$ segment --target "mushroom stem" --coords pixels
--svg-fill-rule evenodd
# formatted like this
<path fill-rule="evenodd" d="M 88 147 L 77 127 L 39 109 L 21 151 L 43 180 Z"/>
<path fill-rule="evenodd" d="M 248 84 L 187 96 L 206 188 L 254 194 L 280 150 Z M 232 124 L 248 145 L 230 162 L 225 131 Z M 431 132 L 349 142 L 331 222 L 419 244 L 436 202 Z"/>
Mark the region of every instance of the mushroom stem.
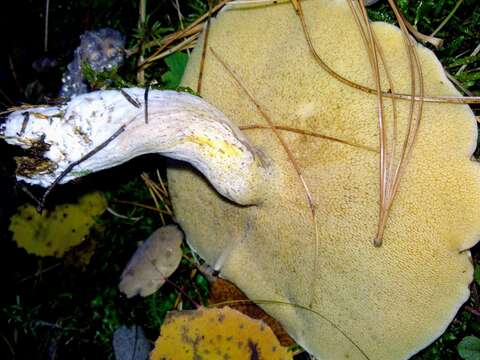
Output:
<path fill-rule="evenodd" d="M 0 135 L 9 143 L 29 150 L 29 156 L 17 158 L 17 178 L 32 184 L 48 187 L 73 164 L 77 163 L 58 183 L 64 183 L 87 174 L 118 165 L 140 155 L 148 153 L 158 153 L 171 158 L 188 162 L 201 172 L 221 195 L 241 205 L 257 204 L 262 198 L 262 189 L 268 174 L 265 163 L 243 134 L 224 114 L 201 98 L 183 92 L 151 90 L 148 97 L 148 112 L 145 109 L 144 89 L 130 88 L 128 89 L 99 91 L 79 96 L 60 106 L 32 108 L 11 113 L 0 127 Z M 25 117 L 30 121 L 25 124 Z M 148 113 L 148 124 L 145 120 Z"/>

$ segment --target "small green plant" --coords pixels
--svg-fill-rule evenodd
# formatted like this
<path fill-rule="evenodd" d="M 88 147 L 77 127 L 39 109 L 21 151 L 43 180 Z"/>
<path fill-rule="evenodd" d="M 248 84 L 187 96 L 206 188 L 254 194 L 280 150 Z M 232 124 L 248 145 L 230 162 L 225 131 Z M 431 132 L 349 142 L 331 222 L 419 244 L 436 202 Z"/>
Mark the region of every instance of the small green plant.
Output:
<path fill-rule="evenodd" d="M 89 85 L 92 90 L 107 89 L 112 89 L 126 87 L 130 87 L 129 83 L 120 76 L 118 72 L 119 71 L 118 67 L 115 67 L 110 70 L 100 72 L 96 72 L 86 61 L 82 65 L 82 71 L 86 81 Z"/>
<path fill-rule="evenodd" d="M 480 339 L 475 336 L 467 336 L 459 343 L 457 347 L 459 355 L 465 360 L 476 360 L 480 359 Z"/>
<path fill-rule="evenodd" d="M 176 89 L 179 85 L 185 69 L 188 59 L 187 54 L 181 52 L 177 52 L 165 58 L 165 62 L 168 69 L 165 74 L 161 78 L 166 88 L 171 89 Z"/>
<path fill-rule="evenodd" d="M 138 44 L 142 43 L 146 43 L 159 44 L 164 34 L 172 33 L 175 29 L 171 27 L 164 27 L 160 21 L 153 21 L 151 15 L 147 15 L 145 21 L 140 28 L 137 29 L 132 35 L 133 39 L 135 39 Z"/>

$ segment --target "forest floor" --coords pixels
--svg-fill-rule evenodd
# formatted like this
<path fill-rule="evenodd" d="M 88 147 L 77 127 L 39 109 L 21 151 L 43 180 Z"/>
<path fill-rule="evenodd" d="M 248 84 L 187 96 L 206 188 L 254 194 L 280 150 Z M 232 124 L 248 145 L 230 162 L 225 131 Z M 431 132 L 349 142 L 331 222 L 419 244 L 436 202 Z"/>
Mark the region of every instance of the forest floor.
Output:
<path fill-rule="evenodd" d="M 80 245 L 71 249 L 62 257 L 32 255 L 16 245 L 9 230 L 10 219 L 22 205 L 32 201 L 14 180 L 14 158 L 20 151 L 0 143 L 0 176 L 2 187 L 0 210 L 0 265 L 4 278 L 0 301 L 0 358 L 5 359 L 72 359 L 113 358 L 112 335 L 122 325 L 141 325 L 150 341 L 155 340 L 167 312 L 173 309 L 194 309 L 196 304 L 207 304 L 210 294 L 210 286 L 206 276 L 199 271 L 188 247 L 184 245 L 181 264 L 165 285 L 153 295 L 128 299 L 119 292 L 118 279 L 137 245 L 161 225 L 172 222 L 166 196 L 155 202 L 142 174 L 146 174 L 158 184 L 165 179 L 165 163 L 157 157 L 145 156 L 110 171 L 56 189 L 49 206 L 60 203 L 75 203 L 80 196 L 94 190 L 103 192 L 108 202 L 109 212 L 98 218 L 95 227 Z M 95 0 L 52 2 L 49 11 L 49 33 L 45 36 L 45 3 L 20 0 L 13 3 L 12 16 L 4 21 L 5 31 L 11 34 L 3 45 L 6 56 L 0 64 L 0 105 L 3 110 L 21 103 L 36 104 L 57 96 L 62 76 L 84 31 L 108 27 L 114 28 L 125 34 L 127 49 L 143 47 L 145 59 L 153 55 L 159 46 L 148 46 L 187 26 L 209 10 L 205 0 L 162 1 L 148 4 L 145 26 L 138 28 L 138 2 L 127 0 Z M 461 92 L 480 96 L 480 6 L 477 0 L 397 0 L 399 6 L 408 20 L 423 33 L 436 35 L 444 40 L 444 47 L 434 50 Z M 461 352 L 462 340 L 480 336 L 480 254 L 478 246 L 472 250 L 475 267 L 475 281 L 471 286 L 471 296 L 444 334 L 436 342 L 412 358 L 417 360 L 450 359 L 473 359 Z M 157 80 L 156 88 L 176 88 L 188 57 L 185 50 L 154 61 L 144 74 L 146 81 Z M 84 69 L 92 88 L 132 85 L 137 83 L 137 57 L 133 51 L 122 67 L 100 74 Z M 369 18 L 394 23 L 394 16 L 384 0 L 369 8 Z M 33 29 L 29 32 L 10 31 L 19 27 Z M 298 359 L 307 356 L 297 349 Z M 475 114 L 480 116 L 480 109 L 474 107 Z M 39 189 L 32 191 L 38 195 Z"/>

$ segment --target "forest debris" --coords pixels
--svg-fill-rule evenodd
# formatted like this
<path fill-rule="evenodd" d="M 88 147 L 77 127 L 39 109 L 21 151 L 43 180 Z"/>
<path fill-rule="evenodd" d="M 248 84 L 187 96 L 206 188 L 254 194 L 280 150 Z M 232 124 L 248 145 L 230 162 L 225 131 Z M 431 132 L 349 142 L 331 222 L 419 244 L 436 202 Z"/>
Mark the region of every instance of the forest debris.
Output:
<path fill-rule="evenodd" d="M 228 281 L 220 278 L 218 278 L 211 286 L 208 302 L 212 306 L 218 303 L 240 300 L 245 300 L 245 302 L 228 304 L 228 306 L 252 318 L 264 321 L 273 331 L 282 346 L 289 346 L 295 344 L 295 342 L 283 328 L 279 322 L 270 316 L 262 309 L 253 302 L 255 301 L 249 301 L 248 297 L 239 289 L 235 285 Z"/>
<path fill-rule="evenodd" d="M 116 360 L 144 360 L 148 358 L 148 355 L 151 349 L 151 345 L 146 338 L 143 330 L 140 326 L 136 325 L 129 327 L 123 325 L 114 331 L 113 340 L 113 347 Z"/>
<path fill-rule="evenodd" d="M 160 228 L 153 232 L 145 242 L 139 246 L 122 273 L 119 287 L 120 291 L 130 298 L 138 294 L 143 297 L 150 295 L 157 291 L 164 283 L 169 276 L 175 271 L 180 263 L 182 255 L 181 247 L 183 235 L 179 228 L 175 225 L 169 225 Z"/>
<path fill-rule="evenodd" d="M 63 257 L 63 261 L 66 266 L 73 266 L 80 270 L 84 271 L 89 264 L 92 258 L 96 252 L 98 244 L 97 242 L 99 235 L 103 232 L 104 228 L 102 225 L 97 225 L 92 227 L 89 233 L 81 243 L 73 248 L 72 248 L 65 253 Z"/>

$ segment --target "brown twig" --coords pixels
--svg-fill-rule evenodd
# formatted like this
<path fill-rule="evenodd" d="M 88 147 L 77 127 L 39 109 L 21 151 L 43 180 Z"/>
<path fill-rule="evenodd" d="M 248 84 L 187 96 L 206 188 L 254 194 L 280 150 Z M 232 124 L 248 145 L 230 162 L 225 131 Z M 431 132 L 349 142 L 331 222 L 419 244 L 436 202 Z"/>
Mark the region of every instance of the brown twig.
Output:
<path fill-rule="evenodd" d="M 466 304 L 464 308 L 471 313 L 479 317 L 480 317 L 480 308 L 474 308 L 470 306 L 467 305 Z"/>
<path fill-rule="evenodd" d="M 26 130 L 26 128 L 30 118 L 30 112 L 27 111 L 22 113 L 23 119 L 21 128 L 20 132 L 17 133 L 17 136 L 21 137 L 25 132 Z"/>
<path fill-rule="evenodd" d="M 139 44 L 139 54 L 137 60 L 137 83 L 142 86 L 145 81 L 145 73 L 144 69 L 140 66 L 144 61 L 144 40 L 145 34 L 144 30 L 146 25 L 145 23 L 146 19 L 146 0 L 139 0 L 139 10 L 138 29 L 142 37 Z"/>
<path fill-rule="evenodd" d="M 316 132 L 308 131 L 301 129 L 279 125 L 275 125 L 276 129 L 295 133 L 319 138 L 331 141 L 340 143 L 346 145 L 359 148 L 367 151 L 379 153 L 378 149 L 368 146 L 359 144 L 349 141 L 326 135 L 321 134 Z M 238 127 L 242 130 L 269 129 L 271 127 L 265 125 L 255 124 L 251 125 L 246 125 Z"/>
<path fill-rule="evenodd" d="M 197 86 L 197 92 L 200 96 L 201 95 L 202 85 L 203 76 L 205 64 L 207 48 L 208 46 L 208 39 L 210 30 L 211 14 L 211 4 L 209 0 L 208 6 L 209 4 L 208 17 L 206 21 L 204 39 L 200 64 L 199 75 Z"/>
<path fill-rule="evenodd" d="M 379 223 L 382 223 L 382 216 L 384 216 L 384 209 L 387 196 L 387 192 L 386 188 L 387 184 L 387 172 L 388 168 L 386 154 L 386 150 L 388 146 L 385 120 L 384 115 L 384 108 L 381 84 L 377 46 L 376 42 L 374 38 L 372 29 L 369 22 L 367 12 L 363 2 L 359 2 L 360 12 L 366 29 L 368 50 L 369 58 L 375 83 L 377 95 L 377 107 L 379 135 L 379 139 L 380 155 L 379 159 L 380 167 L 380 180 Z M 380 246 L 382 238 L 377 236 L 374 242 L 375 246 Z"/>
<path fill-rule="evenodd" d="M 34 195 L 33 194 L 28 188 L 20 184 L 18 184 L 18 185 L 23 192 L 29 197 L 39 206 L 41 205 L 41 201 Z"/>
<path fill-rule="evenodd" d="M 11 354 L 12 358 L 13 359 L 17 358 L 16 357 L 15 349 L 4 334 L 1 334 L 2 339 L 3 339 L 7 346 Z"/>
<path fill-rule="evenodd" d="M 393 0 L 388 0 L 391 7 L 395 14 L 401 29 L 408 55 L 411 78 L 411 99 L 407 132 L 402 149 L 400 159 L 395 168 L 391 179 L 387 185 L 387 198 L 382 210 L 382 217 L 380 218 L 377 235 L 374 240 L 375 245 L 381 245 L 386 223 L 390 209 L 398 191 L 399 185 L 411 156 L 419 129 L 423 109 L 424 89 L 424 82 L 421 64 L 413 41 L 409 35 L 405 24 L 398 8 Z M 419 95 L 416 95 L 416 76 L 418 73 Z M 415 105 L 417 105 L 415 113 Z"/>
<path fill-rule="evenodd" d="M 194 41 L 198 38 L 199 34 L 197 33 L 187 38 L 180 43 L 172 47 L 171 47 L 157 55 L 153 57 L 153 56 L 149 57 L 150 61 L 146 61 L 141 65 L 140 66 L 145 69 L 151 66 L 154 61 L 161 59 L 171 54 L 189 47 L 193 41 Z"/>
<path fill-rule="evenodd" d="M 23 87 L 18 78 L 15 68 L 13 60 L 11 56 L 12 55 L 8 55 L 9 67 L 11 73 L 18 91 L 20 94 L 24 95 L 24 91 Z"/>
<path fill-rule="evenodd" d="M 25 277 L 17 281 L 20 283 L 38 276 L 42 275 L 47 272 L 53 270 L 63 264 L 61 262 L 50 266 L 44 269 L 39 269 L 33 274 Z"/>
<path fill-rule="evenodd" d="M 209 17 L 209 12 L 201 16 L 186 28 L 182 31 L 176 33 L 176 35 L 161 45 L 159 49 L 158 49 L 150 56 L 139 66 L 145 66 L 149 63 L 156 60 L 158 55 L 164 51 L 170 45 L 177 40 L 185 36 L 191 29 L 195 27 L 201 23 Z M 223 0 L 211 9 L 211 14 L 215 13 L 221 9 L 225 5 L 232 0 Z"/>
<path fill-rule="evenodd" d="M 160 40 L 153 40 L 144 44 L 143 46 L 144 50 L 148 49 L 155 46 L 162 46 L 171 41 L 175 41 L 176 39 L 183 38 L 196 34 L 200 33 L 204 27 L 202 22 L 193 27 L 188 29 L 178 31 L 167 35 Z M 139 52 L 140 49 L 137 47 L 129 49 L 128 48 L 125 52 L 127 58 Z"/>
<path fill-rule="evenodd" d="M 443 46 L 443 39 L 438 38 L 433 36 L 435 35 L 433 34 L 429 36 L 420 32 L 407 20 L 403 14 L 399 10 L 399 14 L 401 17 L 405 26 L 412 35 L 418 40 L 422 42 L 427 42 L 433 45 L 437 49 Z"/>
<path fill-rule="evenodd" d="M 170 201 L 168 192 L 167 192 L 159 174 L 157 169 L 157 175 L 159 180 L 159 184 L 158 184 L 151 180 L 147 173 L 143 173 L 141 176 L 142 179 L 148 187 L 152 189 L 158 198 L 159 199 L 160 199 L 169 213 L 173 216 L 173 212 L 169 207 Z"/>
<path fill-rule="evenodd" d="M 143 204 L 136 202 L 124 200 L 115 199 L 112 201 L 119 203 L 135 206 L 158 212 L 162 212 L 163 214 L 170 215 L 167 211 L 157 208 L 153 206 Z"/>
<path fill-rule="evenodd" d="M 145 124 L 148 124 L 148 99 L 150 87 L 150 83 L 149 81 L 146 85 L 144 95 L 144 114 Z"/>
<path fill-rule="evenodd" d="M 44 32 L 44 52 L 46 52 L 48 51 L 48 47 L 49 27 L 49 22 L 50 4 L 50 0 L 46 0 L 45 5 L 45 13 Z"/>
<path fill-rule="evenodd" d="M 478 55 L 480 51 L 480 42 L 475 48 L 470 55 L 472 57 Z M 467 67 L 469 65 L 465 64 L 461 66 L 455 74 L 457 76 L 461 74 Z"/>
<path fill-rule="evenodd" d="M 8 103 L 8 105 L 5 103 L 3 103 L 3 105 L 6 109 L 7 108 L 13 105 L 14 104 L 13 102 L 5 92 L 1 89 L 0 88 L 0 93 L 5 99 Z"/>
<path fill-rule="evenodd" d="M 141 103 L 136 99 L 134 98 L 130 95 L 123 89 L 120 89 L 120 93 L 125 97 L 128 102 L 134 106 L 134 107 L 139 108 L 141 107 Z"/>
<path fill-rule="evenodd" d="M 368 18 L 363 17 L 358 14 L 358 8 L 355 4 L 353 0 L 349 0 L 348 2 L 351 11 L 353 15 L 366 49 L 370 58 L 372 51 L 377 51 L 383 66 L 391 92 L 395 92 L 395 87 L 382 49 L 374 32 L 372 32 L 374 49 L 371 48 L 365 29 L 366 25 L 364 21 L 368 21 Z M 398 129 L 398 119 L 396 99 L 392 97 L 390 98 L 392 106 L 392 116 L 393 120 L 392 129 L 391 150 L 387 146 L 384 152 L 388 155 L 386 159 L 388 163 L 386 170 L 385 182 L 388 183 L 393 172 L 394 162 L 396 158 Z"/>
<path fill-rule="evenodd" d="M 143 218 L 141 217 L 132 217 L 120 214 L 111 208 L 109 207 L 107 207 L 106 210 L 108 212 L 114 216 L 118 218 L 123 219 L 130 220 L 135 222 L 140 220 Z"/>

